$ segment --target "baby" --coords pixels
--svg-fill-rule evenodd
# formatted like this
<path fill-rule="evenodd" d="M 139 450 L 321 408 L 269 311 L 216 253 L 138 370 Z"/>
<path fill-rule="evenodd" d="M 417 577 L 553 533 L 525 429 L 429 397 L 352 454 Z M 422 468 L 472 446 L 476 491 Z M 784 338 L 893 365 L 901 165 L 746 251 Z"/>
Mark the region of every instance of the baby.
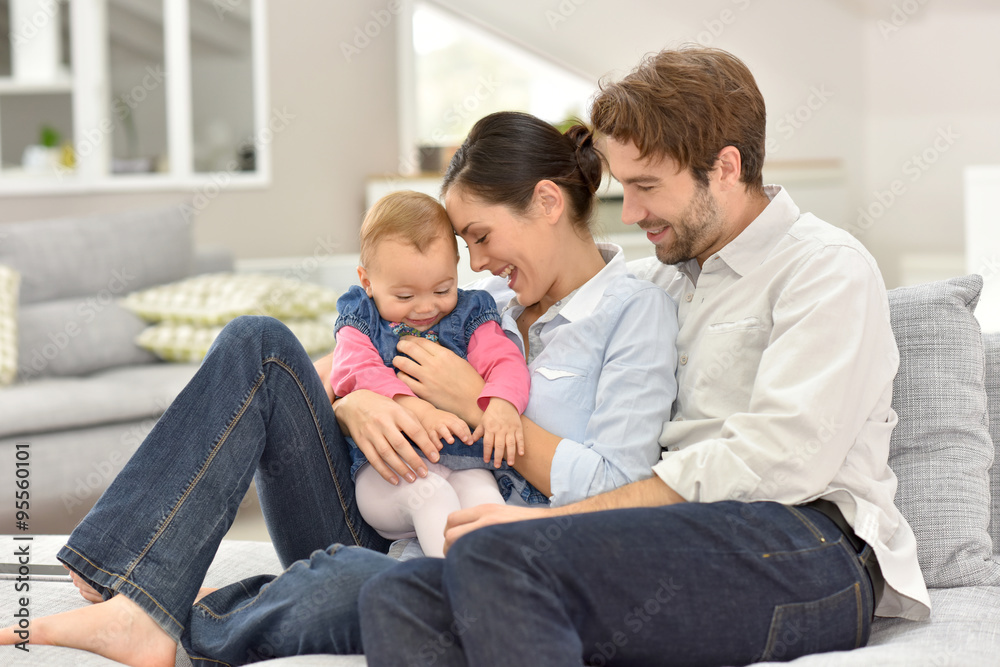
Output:
<path fill-rule="evenodd" d="M 338 398 L 358 389 L 367 389 L 391 398 L 412 412 L 432 438 L 443 438 L 440 463 L 428 463 L 429 476 L 412 483 L 390 484 L 375 471 L 352 441 L 353 466 L 359 510 L 367 522 L 388 540 L 416 535 L 426 556 L 443 556 L 444 528 L 449 512 L 484 503 L 504 503 L 489 465 L 500 466 L 504 456 L 511 465 L 517 453 L 524 454 L 520 414 L 528 404 L 529 374 L 519 348 L 502 332 L 495 303 L 487 292 L 462 290 L 457 287 L 458 249 L 453 229 L 444 208 L 430 196 L 405 190 L 383 197 L 367 212 L 360 231 L 360 287 L 355 286 L 339 299 L 331 387 Z M 396 376 L 392 362 L 400 335 L 414 335 L 434 340 L 469 361 L 487 382 L 478 402 L 485 414 L 474 434 L 461 419 L 419 398 Z M 482 451 L 470 444 L 482 436 Z"/>

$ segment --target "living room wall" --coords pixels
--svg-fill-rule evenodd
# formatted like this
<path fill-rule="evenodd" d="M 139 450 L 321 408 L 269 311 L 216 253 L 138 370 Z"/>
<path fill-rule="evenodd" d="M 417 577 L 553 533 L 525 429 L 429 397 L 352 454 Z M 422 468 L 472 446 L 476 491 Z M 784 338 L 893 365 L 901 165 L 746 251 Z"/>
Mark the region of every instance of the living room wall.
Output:
<path fill-rule="evenodd" d="M 1000 24 L 1000 9 L 993 0 L 954 0 L 946 4 L 917 0 L 707 0 L 701 3 L 639 0 L 435 0 L 593 78 L 626 73 L 645 53 L 694 40 L 738 53 L 755 72 L 769 106 L 769 159 L 787 163 L 805 160 L 832 160 L 838 167 L 813 183 L 807 178 L 788 182 L 789 189 L 809 210 L 858 233 L 880 261 L 890 287 L 909 279 L 905 263 L 922 258 L 951 272 L 963 248 L 961 172 L 965 164 L 995 163 L 1000 135 L 996 130 L 1000 95 L 1000 48 L 995 37 Z M 353 42 L 359 29 L 390 5 L 388 0 L 331 3 L 314 0 L 269 2 L 271 105 L 296 116 L 273 143 L 273 185 L 265 190 L 225 190 L 197 217 L 196 234 L 201 243 L 228 245 L 243 259 L 302 256 L 336 249 L 354 250 L 367 176 L 394 172 L 399 161 L 395 22 L 384 29 L 348 61 L 340 44 Z M 115 210 L 179 201 L 192 193 L 131 193 L 77 196 L 5 197 L 0 201 L 0 222 Z M 906 167 L 911 156 L 929 149 L 949 126 L 960 135 L 916 181 Z M 870 224 L 861 217 L 896 180 L 903 180 L 907 191 Z"/>

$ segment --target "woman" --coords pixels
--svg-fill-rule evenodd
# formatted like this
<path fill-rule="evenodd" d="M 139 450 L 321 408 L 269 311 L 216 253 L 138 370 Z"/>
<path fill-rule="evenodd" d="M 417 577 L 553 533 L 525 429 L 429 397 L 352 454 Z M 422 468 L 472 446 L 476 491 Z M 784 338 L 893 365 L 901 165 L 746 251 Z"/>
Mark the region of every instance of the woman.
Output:
<path fill-rule="evenodd" d="M 327 410 L 331 393 L 319 378 L 328 376 L 329 358 L 313 366 L 284 325 L 265 318 L 241 318 L 228 325 L 196 374 L 58 556 L 107 601 L 33 623 L 31 641 L 81 647 L 133 665 L 172 665 L 177 641 L 194 659 L 235 664 L 284 654 L 361 652 L 356 594 L 366 580 L 396 563 L 376 551 L 388 546 L 358 515 L 350 480 L 350 457 L 337 420 L 349 431 L 374 468 L 394 484 L 427 472 L 404 433 L 433 461 L 438 450 L 411 415 L 387 398 L 359 390 Z M 672 404 L 675 319 L 672 302 L 657 288 L 626 275 L 621 249 L 595 244 L 587 226 L 601 172 L 601 162 L 588 132 L 576 127 L 566 135 L 527 114 L 501 113 L 480 120 L 453 160 L 445 179 L 446 204 L 457 233 L 469 244 L 474 269 L 501 275 L 517 300 L 504 313 L 504 329 L 520 343 L 533 372 L 531 394 L 523 422 L 527 452 L 517 462 L 517 472 L 557 503 L 564 503 L 647 476 L 660 451 L 655 440 Z M 215 591 L 195 602 L 203 576 L 255 473 L 271 538 L 287 571 L 277 577 L 258 577 Z M 481 387 L 459 360 L 414 341 L 403 341 L 399 349 L 427 365 L 423 370 L 399 360 L 415 393 L 477 426 L 481 414 L 475 400 Z M 453 369 L 457 389 L 432 384 L 433 374 Z M 517 475 L 500 480 L 523 498 Z M 0 641 L 17 641 L 9 628 Z"/>

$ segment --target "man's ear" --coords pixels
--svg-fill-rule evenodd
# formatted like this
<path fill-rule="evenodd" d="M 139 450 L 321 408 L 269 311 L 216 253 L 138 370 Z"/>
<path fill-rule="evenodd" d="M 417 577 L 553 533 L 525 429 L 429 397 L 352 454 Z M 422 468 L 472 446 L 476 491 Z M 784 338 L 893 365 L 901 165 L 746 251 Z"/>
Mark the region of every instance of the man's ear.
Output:
<path fill-rule="evenodd" d="M 370 297 L 372 297 L 371 282 L 368 276 L 368 273 L 364 267 L 359 265 L 357 271 L 361 287 L 365 290 L 366 294 Z"/>
<path fill-rule="evenodd" d="M 720 185 L 723 190 L 731 189 L 742 186 L 740 179 L 742 171 L 742 157 L 739 149 L 734 146 L 730 145 L 723 148 L 719 153 L 717 157 Z"/>

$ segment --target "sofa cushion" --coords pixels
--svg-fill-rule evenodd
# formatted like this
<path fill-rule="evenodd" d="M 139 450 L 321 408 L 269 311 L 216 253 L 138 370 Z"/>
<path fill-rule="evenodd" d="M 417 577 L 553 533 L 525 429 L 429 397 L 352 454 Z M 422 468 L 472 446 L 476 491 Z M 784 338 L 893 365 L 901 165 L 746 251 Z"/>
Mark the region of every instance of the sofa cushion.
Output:
<path fill-rule="evenodd" d="M 112 298 L 103 299 L 99 296 L 52 301 L 25 305 L 20 309 L 18 366 L 22 380 L 48 376 L 78 376 L 113 367 L 154 362 L 157 357 L 135 344 L 134 340 L 148 325 L 133 313 L 124 309 Z"/>
<path fill-rule="evenodd" d="M 46 378 L 14 385 L 3 390 L 3 399 L 0 403 L 0 437 L 79 428 L 108 423 L 137 421 L 161 414 L 194 375 L 197 365 L 156 363 L 116 368 L 86 377 Z"/>
<path fill-rule="evenodd" d="M 986 367 L 985 383 L 989 413 L 989 430 L 994 443 L 995 451 L 994 463 L 991 469 L 991 492 L 992 508 L 989 532 L 993 542 L 994 554 L 1000 562 L 1000 331 L 983 335 L 985 351 Z"/>
<path fill-rule="evenodd" d="M 986 392 L 984 386 L 984 352 L 979 326 L 973 314 L 984 281 L 977 275 L 929 284 L 895 289 L 889 293 L 892 324 L 900 353 L 900 366 L 894 385 L 893 406 L 900 418 L 892 436 L 889 462 L 899 481 L 895 502 L 914 530 L 918 545 L 918 558 L 928 587 L 991 585 L 1000 583 L 1000 566 L 992 560 L 992 542 L 987 531 L 990 515 L 989 471 L 995 450 L 987 428 Z"/>
<path fill-rule="evenodd" d="M 188 323 L 204 326 L 223 325 L 241 315 L 265 315 L 284 320 L 314 318 L 323 314 L 335 312 L 338 294 L 327 288 L 289 278 L 260 274 L 219 273 L 196 276 L 176 283 L 154 287 L 128 296 L 123 302 L 124 306 L 151 322 L 166 321 Z"/>
<path fill-rule="evenodd" d="M 120 296 L 132 291 L 177 280 L 191 274 L 193 263 L 193 245 L 190 225 L 179 207 L 82 218 L 25 222 L 3 225 L 4 242 L 0 244 L 0 264 L 9 265 L 20 272 L 22 279 L 20 298 L 22 305 L 51 300 L 96 295 L 103 297 Z"/>
<path fill-rule="evenodd" d="M 145 329 L 136 339 L 138 345 L 150 351 L 163 360 L 175 362 L 201 362 L 211 345 L 223 329 L 224 325 L 210 326 L 198 326 L 186 323 L 170 322 L 162 322 Z M 334 322 L 320 319 L 290 320 L 284 322 L 310 355 L 328 352 L 335 346 Z"/>
<path fill-rule="evenodd" d="M 17 322 L 18 306 L 19 274 L 12 268 L 0 265 L 0 387 L 10 384 L 16 376 L 18 360 L 18 326 Z"/>

